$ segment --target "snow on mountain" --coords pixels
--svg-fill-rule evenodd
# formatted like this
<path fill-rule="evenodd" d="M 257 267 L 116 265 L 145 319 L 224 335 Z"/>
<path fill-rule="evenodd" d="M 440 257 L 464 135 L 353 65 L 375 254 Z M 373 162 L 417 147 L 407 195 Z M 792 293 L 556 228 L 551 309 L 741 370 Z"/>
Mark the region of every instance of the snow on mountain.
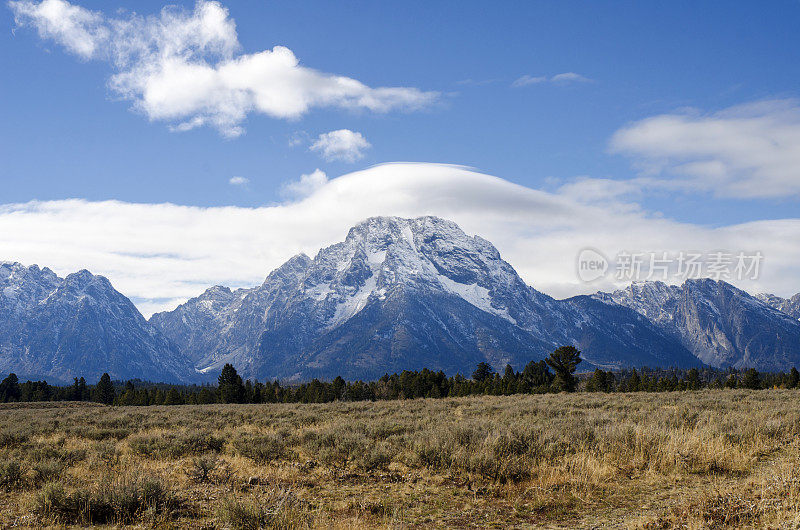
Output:
<path fill-rule="evenodd" d="M 93 275 L 85 269 L 61 279 L 49 269 L 6 262 L 0 265 L 0 372 L 16 372 L 19 376 L 65 381 L 82 376 L 90 381 L 98 379 L 104 371 L 118 379 L 133 378 L 186 381 L 195 377 L 193 368 L 172 343 L 147 322 L 131 302 L 113 288 L 106 278 Z"/>
<path fill-rule="evenodd" d="M 756 296 L 759 300 L 772 307 L 796 319 L 800 319 L 800 293 L 796 294 L 790 298 L 786 299 L 770 294 L 761 293 Z"/>
<path fill-rule="evenodd" d="M 668 285 L 661 282 L 637 282 L 627 288 L 611 293 L 599 293 L 593 297 L 604 302 L 628 307 L 643 315 L 667 333 L 681 341 L 684 346 L 705 363 L 717 367 L 756 368 L 760 370 L 787 370 L 794 366 L 800 366 L 800 322 L 766 303 L 763 297 L 757 298 L 725 282 L 707 279 L 687 280 L 682 286 Z"/>
<path fill-rule="evenodd" d="M 478 236 L 468 236 L 455 223 L 435 217 L 416 218 L 374 217 L 355 225 L 341 242 L 320 250 L 313 259 L 300 253 L 269 274 L 261 285 L 246 290 L 215 286 L 172 311 L 156 314 L 147 322 L 129 300 L 116 291 L 106 279 L 83 270 L 62 279 L 48 269 L 0 262 L 0 371 L 16 371 L 19 375 L 64 380 L 81 375 L 93 380 L 106 370 L 114 377 L 177 381 L 212 378 L 229 361 L 246 377 L 302 380 L 317 377 L 376 378 L 387 372 L 426 368 L 467 375 L 482 360 L 501 370 L 508 362 L 518 368 L 568 343 L 583 350 L 583 369 L 643 366 L 660 367 L 709 365 L 784 370 L 800 363 L 800 321 L 790 316 L 800 302 L 800 295 L 788 300 L 768 295 L 753 297 L 723 282 L 691 280 L 678 287 L 656 282 L 636 283 L 621 291 L 556 300 L 525 284 L 492 244 Z"/>
<path fill-rule="evenodd" d="M 416 218 L 374 217 L 351 228 L 344 241 L 323 249 L 312 259 L 300 254 L 269 275 L 261 286 L 219 295 L 221 288 L 214 288 L 172 311 L 152 316 L 151 322 L 181 347 L 202 371 L 214 372 L 230 361 L 247 376 L 296 378 L 345 376 L 350 377 L 377 377 L 388 371 L 427 368 L 468 374 L 479 361 L 488 361 L 500 369 L 508 362 L 521 368 L 528 361 L 541 358 L 562 344 L 584 344 L 584 357 L 593 364 L 613 367 L 636 361 L 618 349 L 634 352 L 652 366 L 697 364 L 697 360 L 672 339 L 628 308 L 611 309 L 594 299 L 558 301 L 527 286 L 491 243 L 477 236 L 468 236 L 455 223 L 435 217 Z M 611 338 L 605 319 L 610 313 L 623 324 Z"/>

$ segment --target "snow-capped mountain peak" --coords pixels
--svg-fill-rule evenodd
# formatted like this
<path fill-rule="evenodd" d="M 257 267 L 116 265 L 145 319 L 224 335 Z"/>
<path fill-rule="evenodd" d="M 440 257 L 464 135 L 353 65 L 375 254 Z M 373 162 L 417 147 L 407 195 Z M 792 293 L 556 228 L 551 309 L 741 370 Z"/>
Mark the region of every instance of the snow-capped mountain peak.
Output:
<path fill-rule="evenodd" d="M 761 293 L 756 296 L 759 300 L 773 308 L 794 318 L 800 320 L 800 293 L 796 294 L 788 299 L 779 297 L 772 294 Z"/>
<path fill-rule="evenodd" d="M 385 299 L 386 293 L 398 286 L 407 289 L 433 289 L 447 292 L 464 300 L 477 308 L 514 322 L 503 302 L 491 290 L 499 283 L 509 288 L 517 288 L 523 283 L 510 266 L 501 260 L 499 253 L 490 243 L 480 238 L 467 236 L 455 223 L 435 217 L 408 219 L 393 217 L 372 217 L 351 228 L 343 242 L 321 250 L 314 259 L 303 283 L 303 291 L 317 302 L 327 301 L 336 305 L 325 325 L 332 328 L 351 318 L 367 305 L 370 299 Z"/>
<path fill-rule="evenodd" d="M 492 244 L 480 237 L 467 235 L 454 222 L 431 216 L 417 218 L 373 217 L 351 227 L 343 241 L 320 250 L 312 260 L 300 254 L 271 273 L 260 287 L 235 292 L 242 294 L 211 312 L 202 303 L 210 294 L 193 299 L 171 312 L 154 315 L 150 321 L 180 345 L 201 371 L 212 372 L 229 361 L 246 374 L 272 377 L 345 376 L 358 377 L 379 376 L 386 371 L 428 367 L 453 372 L 471 370 L 477 362 L 487 360 L 501 368 L 508 362 L 521 365 L 525 359 L 541 358 L 560 344 L 593 344 L 587 354 L 607 367 L 621 364 L 607 357 L 614 348 L 646 346 L 651 365 L 672 361 L 684 366 L 697 360 L 629 309 L 609 310 L 624 323 L 619 338 L 605 337 L 602 319 L 611 313 L 598 310 L 599 301 L 559 302 L 528 287 Z"/>
<path fill-rule="evenodd" d="M 757 366 L 766 370 L 785 370 L 796 364 L 800 365 L 800 323 L 759 299 L 723 281 L 708 279 L 689 279 L 679 286 L 655 282 L 634 283 L 627 288 L 610 293 L 597 293 L 595 299 L 628 307 L 647 317 L 665 332 L 676 338 L 706 364 L 718 367 L 732 366 L 738 368 Z"/>
<path fill-rule="evenodd" d="M 104 371 L 117 378 L 134 377 L 156 377 L 161 380 L 188 381 L 193 377 L 193 369 L 172 343 L 145 320 L 130 300 L 114 289 L 108 279 L 83 270 L 61 278 L 47 268 L 41 269 L 35 265 L 27 267 L 18 263 L 2 263 L 0 267 L 0 372 L 15 371 L 19 374 L 64 381 L 79 375 L 95 381 Z"/>

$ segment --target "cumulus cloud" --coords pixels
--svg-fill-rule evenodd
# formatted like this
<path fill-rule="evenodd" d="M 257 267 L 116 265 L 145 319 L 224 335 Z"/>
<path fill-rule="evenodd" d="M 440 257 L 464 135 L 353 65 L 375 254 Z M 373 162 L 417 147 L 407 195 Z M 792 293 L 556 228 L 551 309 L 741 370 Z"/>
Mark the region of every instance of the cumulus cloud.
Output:
<path fill-rule="evenodd" d="M 0 258 L 49 266 L 61 274 L 85 268 L 108 276 L 119 290 L 132 297 L 145 313 L 168 308 L 216 283 L 234 286 L 257 285 L 271 270 L 301 250 L 312 256 L 322 247 L 343 239 L 352 225 L 372 215 L 436 215 L 457 221 L 466 232 L 490 239 L 530 285 L 558 298 L 621 285 L 613 279 L 586 285 L 576 280 L 575 259 L 581 249 L 592 246 L 611 258 L 621 251 L 660 251 L 701 250 L 762 251 L 764 260 L 761 277 L 757 281 L 732 282 L 754 292 L 771 291 L 784 296 L 796 292 L 800 273 L 800 247 L 785 243 L 800 240 L 800 219 L 763 221 L 713 228 L 651 216 L 623 201 L 593 201 L 562 191 L 547 193 L 462 167 L 436 164 L 411 163 L 381 165 L 328 180 L 320 175 L 306 179 L 318 185 L 303 199 L 267 207 L 194 207 L 169 204 L 141 204 L 112 201 L 63 200 L 0 205 Z"/>
<path fill-rule="evenodd" d="M 328 179 L 326 173 L 317 168 L 316 170 L 309 174 L 303 174 L 298 180 L 292 181 L 284 185 L 282 189 L 282 195 L 288 198 L 293 199 L 303 198 L 310 195 L 328 183 Z"/>
<path fill-rule="evenodd" d="M 81 58 L 108 61 L 115 70 L 108 83 L 112 92 L 128 100 L 151 120 L 167 122 L 173 130 L 183 131 L 206 125 L 213 126 L 226 136 L 237 136 L 243 133 L 242 123 L 251 112 L 283 119 L 298 118 L 316 107 L 335 107 L 347 109 L 362 109 L 380 113 L 396 110 L 411 110 L 430 105 L 439 94 L 408 87 L 386 87 L 372 88 L 355 79 L 321 72 L 302 65 L 291 50 L 282 46 L 254 53 L 241 53 L 235 25 L 226 8 L 216 1 L 199 0 L 192 12 L 167 6 L 156 16 L 141 16 L 134 14 L 118 19 L 62 0 L 14 0 L 9 3 L 18 25 L 36 28 L 42 38 L 53 40 Z"/>
<path fill-rule="evenodd" d="M 592 80 L 580 74 L 573 72 L 567 72 L 548 76 L 539 76 L 523 75 L 512 83 L 512 87 L 518 88 L 538 84 L 548 83 L 560 85 L 564 85 L 574 83 L 584 83 L 591 82 Z"/>
<path fill-rule="evenodd" d="M 310 150 L 319 153 L 325 160 L 330 161 L 338 160 L 352 163 L 364 157 L 364 151 L 372 146 L 361 133 L 352 131 L 348 129 L 342 129 L 321 134 L 310 146 Z"/>
<path fill-rule="evenodd" d="M 793 100 L 775 100 L 735 106 L 722 111 L 708 114 L 689 112 L 660 115 L 633 123 L 616 132 L 611 141 L 611 151 L 632 157 L 651 186 L 667 186 L 678 189 L 712 191 L 716 196 L 748 198 L 766 198 L 800 194 L 800 102 Z"/>
<path fill-rule="evenodd" d="M 229 184 L 233 185 L 234 186 L 246 186 L 250 182 L 248 178 L 239 176 L 234 176 L 229 179 Z"/>

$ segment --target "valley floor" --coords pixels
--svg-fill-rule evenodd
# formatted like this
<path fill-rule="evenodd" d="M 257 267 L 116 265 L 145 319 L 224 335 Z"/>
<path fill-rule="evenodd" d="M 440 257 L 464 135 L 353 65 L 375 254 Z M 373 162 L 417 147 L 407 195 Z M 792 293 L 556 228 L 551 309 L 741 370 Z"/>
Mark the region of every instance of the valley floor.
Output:
<path fill-rule="evenodd" d="M 257 528 L 556 527 L 685 528 L 800 527 L 800 390 L 707 390 L 694 392 L 612 394 L 590 393 L 303 405 L 224 405 L 153 407 L 105 407 L 86 404 L 36 404 L 0 406 L 0 526 L 35 527 L 46 525 L 127 525 L 198 528 Z"/>

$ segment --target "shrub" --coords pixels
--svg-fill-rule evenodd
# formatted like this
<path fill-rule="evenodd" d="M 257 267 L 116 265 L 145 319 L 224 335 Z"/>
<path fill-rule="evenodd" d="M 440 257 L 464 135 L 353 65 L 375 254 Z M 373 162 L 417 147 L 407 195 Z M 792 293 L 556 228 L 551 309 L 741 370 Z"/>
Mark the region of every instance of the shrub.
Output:
<path fill-rule="evenodd" d="M 34 474 L 34 482 L 37 484 L 42 484 L 55 481 L 60 478 L 66 466 L 63 461 L 56 459 L 46 459 L 34 463 L 32 467 Z"/>
<path fill-rule="evenodd" d="M 72 431 L 76 436 L 92 440 L 98 441 L 111 439 L 120 440 L 129 436 L 132 431 L 127 428 L 102 428 L 82 427 Z"/>
<path fill-rule="evenodd" d="M 391 463 L 391 453 L 385 445 L 373 445 L 357 457 L 355 461 L 356 467 L 365 471 L 371 471 L 380 469 L 384 469 Z"/>
<path fill-rule="evenodd" d="M 120 457 L 120 452 L 115 443 L 107 440 L 104 440 L 94 445 L 95 453 L 98 460 L 103 464 L 107 466 L 112 466 L 118 464 Z"/>
<path fill-rule="evenodd" d="M 16 447 L 25 443 L 29 438 L 28 434 L 16 431 L 2 431 L 0 434 L 0 447 Z"/>
<path fill-rule="evenodd" d="M 362 433 L 348 428 L 338 427 L 331 430 L 322 432 L 314 436 L 307 436 L 304 443 L 309 452 L 316 454 L 319 461 L 325 465 L 334 466 L 343 466 L 354 462 L 357 467 L 371 467 L 368 463 L 368 456 L 376 444 Z"/>
<path fill-rule="evenodd" d="M 34 511 L 46 518 L 59 522 L 84 523 L 86 513 L 88 506 L 88 498 L 82 493 L 78 492 L 68 495 L 63 485 L 57 482 L 53 482 L 44 485 L 37 494 L 34 501 Z"/>
<path fill-rule="evenodd" d="M 287 447 L 285 439 L 279 435 L 275 434 L 261 434 L 259 435 L 247 435 L 234 440 L 233 445 L 236 452 L 241 455 L 260 463 L 267 463 L 272 461 L 289 457 L 292 453 Z"/>
<path fill-rule="evenodd" d="M 47 461 L 56 460 L 61 462 L 66 466 L 71 466 L 78 462 L 85 460 L 87 453 L 85 449 L 78 449 L 70 450 L 58 448 L 51 445 L 39 444 L 27 450 L 27 459 L 35 461 Z"/>
<path fill-rule="evenodd" d="M 130 447 L 136 453 L 151 457 L 160 457 L 177 458 L 187 455 L 194 454 L 198 455 L 210 451 L 220 451 L 224 444 L 224 440 L 203 431 L 185 431 L 176 433 L 152 434 L 143 434 L 132 436 L 128 441 Z"/>
<path fill-rule="evenodd" d="M 208 482 L 210 479 L 210 475 L 218 465 L 218 459 L 214 456 L 202 456 L 194 459 L 188 474 L 194 480 L 198 482 Z"/>
<path fill-rule="evenodd" d="M 298 529 L 311 527 L 312 518 L 305 504 L 301 501 L 289 490 L 272 490 L 264 500 L 249 499 L 251 500 L 239 499 L 232 496 L 224 498 L 217 510 L 217 517 L 224 526 L 239 530 L 278 529 Z"/>
<path fill-rule="evenodd" d="M 163 483 L 158 479 L 146 477 L 133 477 L 124 475 L 113 479 L 105 477 L 94 491 L 78 490 L 68 493 L 61 482 L 48 482 L 37 494 L 34 501 L 34 511 L 45 518 L 64 524 L 130 524 L 137 521 L 158 516 L 167 516 L 177 503 Z"/>
<path fill-rule="evenodd" d="M 21 464 L 15 460 L 12 460 L 0 463 L 0 487 L 6 491 L 16 489 L 22 486 L 23 482 L 23 472 Z"/>

